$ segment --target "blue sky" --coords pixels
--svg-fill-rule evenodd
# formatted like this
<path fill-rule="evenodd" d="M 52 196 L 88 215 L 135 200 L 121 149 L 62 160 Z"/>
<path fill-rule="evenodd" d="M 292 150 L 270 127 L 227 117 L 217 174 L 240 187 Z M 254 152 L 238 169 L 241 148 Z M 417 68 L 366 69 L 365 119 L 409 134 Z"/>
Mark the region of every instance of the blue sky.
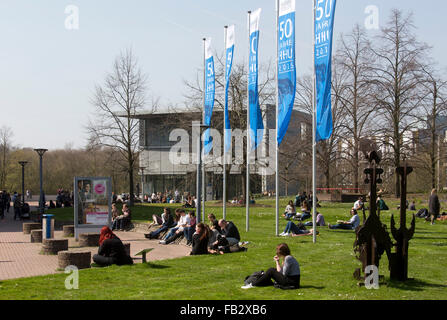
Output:
<path fill-rule="evenodd" d="M 14 133 L 13 143 L 25 147 L 63 148 L 68 142 L 79 148 L 86 145 L 85 123 L 94 110 L 90 102 L 96 84 L 100 84 L 111 67 L 115 58 L 122 50 L 131 47 L 138 58 L 142 70 L 148 75 L 151 92 L 161 99 L 162 106 L 182 103 L 185 90 L 183 80 L 193 80 L 202 64 L 202 37 L 212 37 L 215 52 L 223 52 L 223 25 L 236 25 L 235 61 L 245 61 L 247 54 L 247 11 L 261 7 L 259 60 L 266 61 L 275 57 L 275 0 L 229 0 L 225 1 L 183 0 L 169 1 L 139 0 L 72 0 L 0 0 L 0 103 L 2 112 L 0 127 L 4 125 L 11 127 Z M 335 41 L 343 33 L 349 32 L 356 22 L 363 25 L 366 17 L 365 8 L 372 4 L 379 8 L 379 20 L 381 27 L 388 18 L 391 8 L 401 8 L 407 11 L 413 11 L 419 39 L 433 46 L 433 56 L 445 71 L 447 64 L 445 53 L 447 49 L 444 32 L 441 27 L 447 11 L 447 2 L 439 0 L 424 1 L 412 0 L 338 0 L 335 27 Z M 310 71 L 312 60 L 312 0 L 297 0 L 296 16 L 297 66 L 299 75 Z M 67 30 L 65 26 L 66 14 L 65 9 L 69 4 L 79 7 L 79 30 Z M 372 37 L 376 31 L 369 31 Z"/>

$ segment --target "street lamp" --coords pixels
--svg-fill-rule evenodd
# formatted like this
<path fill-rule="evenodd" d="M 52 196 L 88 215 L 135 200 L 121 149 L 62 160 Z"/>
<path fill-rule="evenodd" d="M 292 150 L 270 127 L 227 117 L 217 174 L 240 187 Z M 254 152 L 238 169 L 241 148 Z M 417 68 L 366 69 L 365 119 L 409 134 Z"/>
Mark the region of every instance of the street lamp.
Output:
<path fill-rule="evenodd" d="M 24 177 L 25 171 L 24 169 L 25 165 L 29 162 L 27 161 L 18 161 L 18 162 L 22 167 L 22 204 L 26 203 L 25 202 L 25 194 L 24 181 Z"/>
<path fill-rule="evenodd" d="M 34 149 L 38 154 L 40 158 L 39 166 L 40 182 L 40 190 L 39 207 L 39 211 L 40 215 L 43 215 L 44 213 L 44 208 L 45 204 L 43 198 L 44 200 L 43 189 L 43 182 L 42 163 L 42 159 L 45 152 L 49 150 L 47 149 Z"/>
<path fill-rule="evenodd" d="M 139 168 L 141 171 L 141 193 L 142 195 L 141 200 L 143 204 L 144 201 L 144 169 L 147 167 L 141 167 Z"/>

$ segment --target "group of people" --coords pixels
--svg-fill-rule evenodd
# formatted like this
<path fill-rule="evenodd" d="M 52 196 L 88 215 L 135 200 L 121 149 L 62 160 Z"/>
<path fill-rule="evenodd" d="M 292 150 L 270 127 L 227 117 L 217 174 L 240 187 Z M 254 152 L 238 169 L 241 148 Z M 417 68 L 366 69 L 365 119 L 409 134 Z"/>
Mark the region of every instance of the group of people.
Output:
<path fill-rule="evenodd" d="M 120 214 L 116 206 L 116 203 L 112 203 L 112 230 L 118 230 L 123 231 L 130 225 L 131 221 L 131 213 L 130 209 L 126 203 L 122 207 L 122 214 Z"/>
<path fill-rule="evenodd" d="M 176 209 L 173 217 L 170 208 L 165 208 L 161 216 L 153 215 L 153 221 L 150 225 L 157 225 L 161 226 L 157 230 L 144 235 L 149 239 L 158 239 L 160 234 L 166 232 L 158 244 L 166 245 L 172 243 L 179 238 L 183 236 L 187 241 L 187 245 L 192 247 L 191 255 L 214 253 L 221 253 L 230 252 L 230 246 L 239 245 L 240 239 L 240 235 L 238 229 L 233 222 L 222 219 L 218 221 L 213 213 L 209 214 L 208 217 L 210 224 L 198 223 L 194 211 L 186 213 L 185 209 Z"/>

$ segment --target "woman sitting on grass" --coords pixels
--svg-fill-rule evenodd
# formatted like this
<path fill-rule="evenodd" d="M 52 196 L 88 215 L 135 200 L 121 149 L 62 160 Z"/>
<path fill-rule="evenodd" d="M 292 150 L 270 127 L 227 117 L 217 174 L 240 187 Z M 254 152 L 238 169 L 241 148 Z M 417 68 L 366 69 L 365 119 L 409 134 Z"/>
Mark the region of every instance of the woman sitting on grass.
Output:
<path fill-rule="evenodd" d="M 207 227 L 203 222 L 199 223 L 195 226 L 195 232 L 192 238 L 192 250 L 190 254 L 191 255 L 195 255 L 208 254 L 208 252 L 209 231 Z"/>
<path fill-rule="evenodd" d="M 352 208 L 350 214 L 351 212 L 352 218 L 348 221 L 337 221 L 337 224 L 335 225 L 328 224 L 329 229 L 340 229 L 355 230 L 360 224 L 360 219 L 358 215 L 357 214 L 357 210 L 353 209 Z"/>
<path fill-rule="evenodd" d="M 296 289 L 300 287 L 300 267 L 298 261 L 291 255 L 289 247 L 286 243 L 282 243 L 277 246 L 276 251 L 276 255 L 274 256 L 274 260 L 276 264 L 276 268 L 270 268 L 260 277 L 252 283 L 249 284 L 242 287 L 244 289 L 251 288 L 257 286 L 269 286 L 274 285 L 271 280 L 272 278 L 275 282 L 275 286 L 282 287 L 292 287 Z M 283 258 L 283 264 L 282 266 L 279 259 Z"/>
<path fill-rule="evenodd" d="M 307 200 L 303 200 L 301 208 L 302 212 L 301 214 L 297 214 L 296 217 L 301 221 L 305 220 L 311 217 L 311 210 L 309 206 L 309 204 Z"/>
<path fill-rule="evenodd" d="M 193 234 L 196 229 L 196 221 L 195 212 L 193 211 L 192 210 L 189 214 L 190 221 L 189 224 L 186 225 L 183 232 L 184 232 L 184 236 L 187 240 L 187 245 L 193 244 L 192 243 Z"/>
<path fill-rule="evenodd" d="M 290 200 L 287 205 L 285 211 L 283 215 L 288 221 L 290 219 L 297 214 L 296 213 L 295 207 L 292 200 Z"/>
<path fill-rule="evenodd" d="M 97 264 L 101 266 L 108 266 L 113 264 L 122 265 L 133 264 L 132 258 L 127 254 L 124 246 L 122 242 L 112 231 L 109 227 L 105 226 L 101 229 L 100 235 L 99 246 L 98 254 L 93 255 L 93 261 Z"/>

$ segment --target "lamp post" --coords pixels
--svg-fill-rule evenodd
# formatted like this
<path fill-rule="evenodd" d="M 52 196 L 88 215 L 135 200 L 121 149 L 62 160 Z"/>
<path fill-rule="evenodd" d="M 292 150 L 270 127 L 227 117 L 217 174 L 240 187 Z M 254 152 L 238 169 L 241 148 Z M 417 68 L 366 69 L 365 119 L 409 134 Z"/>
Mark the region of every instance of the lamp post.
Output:
<path fill-rule="evenodd" d="M 25 165 L 29 162 L 25 161 L 19 161 L 18 163 L 21 165 L 22 169 L 22 204 L 26 203 L 25 202 L 25 194 L 24 182 L 24 178 L 25 170 L 24 169 Z"/>
<path fill-rule="evenodd" d="M 142 193 L 141 201 L 144 202 L 144 169 L 147 167 L 142 167 L 138 168 L 141 170 L 141 195 Z"/>
<path fill-rule="evenodd" d="M 42 162 L 43 156 L 46 151 L 48 151 L 48 149 L 34 149 L 38 154 L 40 158 L 39 166 L 40 184 L 40 189 L 39 208 L 39 212 L 41 215 L 44 214 L 44 207 L 45 205 L 43 201 L 43 196 L 44 198 L 43 191 L 43 179 L 42 166 Z"/>

